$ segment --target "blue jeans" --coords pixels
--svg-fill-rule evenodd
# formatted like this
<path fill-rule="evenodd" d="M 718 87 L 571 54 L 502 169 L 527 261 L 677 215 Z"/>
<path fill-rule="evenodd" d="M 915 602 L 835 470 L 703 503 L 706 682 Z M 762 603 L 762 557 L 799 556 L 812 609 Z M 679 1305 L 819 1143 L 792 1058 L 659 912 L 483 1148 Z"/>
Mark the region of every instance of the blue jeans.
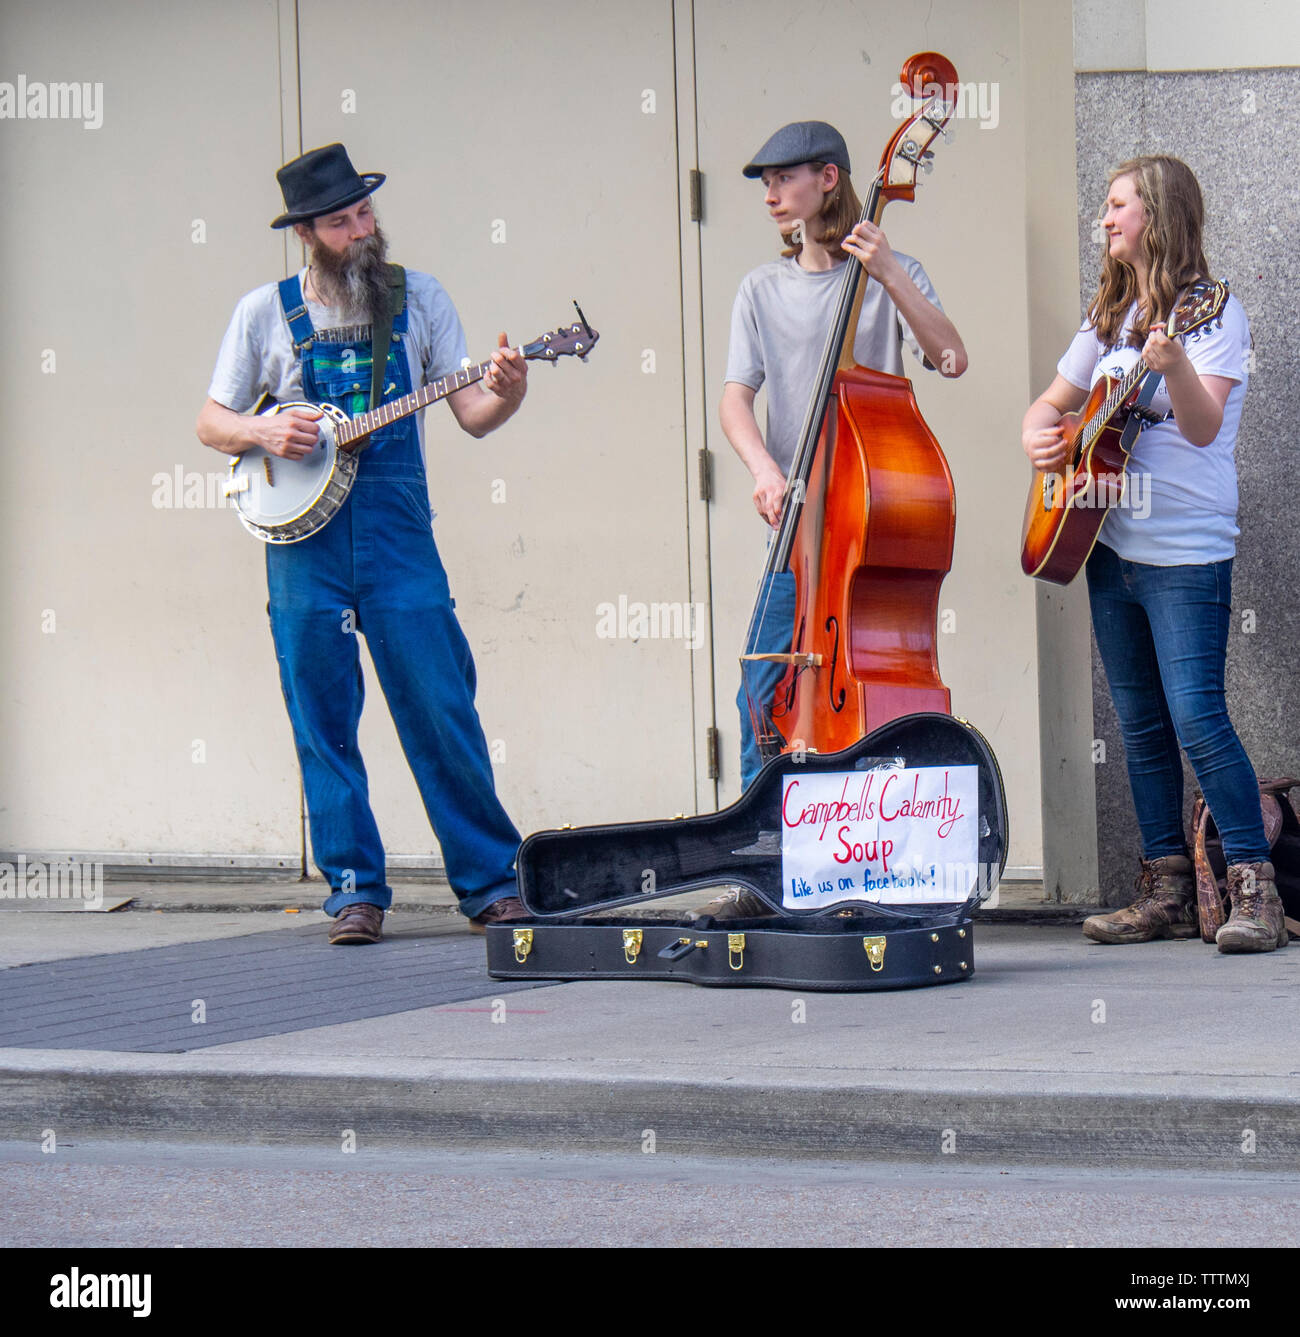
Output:
<path fill-rule="evenodd" d="M 1230 612 L 1232 559 L 1200 565 L 1158 566 L 1129 562 L 1099 541 L 1086 566 L 1094 632 L 1119 720 L 1126 750 L 1129 778 L 1146 860 L 1187 852 L 1183 828 L 1183 772 L 1179 747 L 1185 751 L 1221 835 L 1228 864 L 1264 862 L 1271 858 L 1262 823 L 1256 776 L 1229 717 L 1225 697 L 1224 672 Z"/>
<path fill-rule="evenodd" d="M 756 712 L 770 706 L 778 684 L 788 671 L 788 666 L 780 663 L 747 662 L 743 665 L 741 685 L 737 697 L 740 720 L 740 750 L 742 791 L 747 788 L 762 767 L 763 762 L 753 730 L 750 712 L 751 699 Z M 796 597 L 794 574 L 787 571 L 767 576 L 761 590 L 757 607 L 761 613 L 761 620 L 751 633 L 745 653 L 788 653 L 792 648 Z"/>
<path fill-rule="evenodd" d="M 443 854 L 447 875 L 465 916 L 475 916 L 497 899 L 517 894 L 513 866 L 520 837 L 496 796 L 489 752 L 474 704 L 476 675 L 470 649 L 455 615 L 446 576 L 434 545 L 423 469 L 363 457 L 357 482 L 338 514 L 320 532 L 296 544 L 266 547 L 269 608 L 283 690 L 302 770 L 314 859 L 332 888 L 323 908 L 331 916 L 355 901 L 387 908 L 391 902 L 380 835 L 370 807 L 366 772 L 356 738 L 364 692 L 357 633 L 364 633 L 394 724 Z"/>
<path fill-rule="evenodd" d="M 268 606 L 282 684 L 302 772 L 314 859 L 332 889 L 322 908 L 332 916 L 357 901 L 388 909 L 392 898 L 379 831 L 369 804 L 367 776 L 356 738 L 365 693 L 356 634 L 364 634 L 398 735 L 444 858 L 447 875 L 464 915 L 474 917 L 494 901 L 516 894 L 514 861 L 521 838 L 496 796 L 489 752 L 474 703 L 476 674 L 470 649 L 456 618 L 445 572 L 433 539 L 426 476 L 414 417 L 406 417 L 379 430 L 360 457 L 352 493 L 325 527 L 299 543 L 267 546 Z M 364 404 L 371 377 L 369 340 L 336 342 L 318 332 L 301 356 L 305 398 L 354 410 Z M 395 340 L 386 362 L 386 399 L 398 397 L 412 389 L 403 343 L 406 309 L 394 321 Z M 287 316 L 303 304 L 296 277 L 281 294 Z"/>

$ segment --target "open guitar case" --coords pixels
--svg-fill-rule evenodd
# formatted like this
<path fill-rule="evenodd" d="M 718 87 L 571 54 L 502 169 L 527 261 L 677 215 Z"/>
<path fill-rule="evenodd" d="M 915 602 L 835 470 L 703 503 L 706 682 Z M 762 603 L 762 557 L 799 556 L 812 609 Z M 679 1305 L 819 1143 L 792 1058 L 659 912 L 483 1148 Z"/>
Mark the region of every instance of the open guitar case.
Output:
<path fill-rule="evenodd" d="M 948 714 L 920 713 L 897 718 L 838 754 L 789 753 L 770 759 L 738 802 L 716 813 L 672 820 L 538 831 L 522 843 L 517 862 L 519 896 L 530 918 L 486 928 L 488 972 L 493 979 L 675 979 L 712 986 L 774 986 L 803 990 L 858 991 L 944 984 L 971 978 L 974 970 L 974 928 L 970 912 L 995 889 L 1006 860 L 1007 824 L 1003 780 L 991 747 L 976 729 Z M 826 774 L 865 784 L 862 772 L 888 773 L 899 768 L 973 768 L 978 811 L 964 814 L 975 826 L 978 859 L 949 869 L 942 900 L 886 904 L 865 891 L 814 907 L 788 904 L 783 851 L 782 803 L 787 779 Z M 710 916 L 675 922 L 607 912 L 700 888 L 726 886 L 747 887 L 773 910 L 772 916 L 716 921 Z"/>

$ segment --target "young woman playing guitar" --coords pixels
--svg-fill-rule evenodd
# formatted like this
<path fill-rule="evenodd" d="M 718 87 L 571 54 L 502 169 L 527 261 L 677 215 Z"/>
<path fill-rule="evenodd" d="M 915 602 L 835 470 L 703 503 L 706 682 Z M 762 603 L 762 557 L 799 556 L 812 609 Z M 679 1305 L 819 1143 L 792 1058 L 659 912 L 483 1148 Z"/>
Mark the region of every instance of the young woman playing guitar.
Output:
<path fill-rule="evenodd" d="M 1169 415 L 1143 429 L 1132 450 L 1128 473 L 1146 475 L 1132 493 L 1149 499 L 1149 508 L 1119 505 L 1109 512 L 1086 568 L 1094 631 L 1124 737 L 1129 775 L 1143 845 L 1136 900 L 1122 911 L 1085 920 L 1084 935 L 1103 943 L 1141 942 L 1197 934 L 1196 886 L 1182 825 L 1183 781 L 1180 745 L 1186 752 L 1224 842 L 1232 914 L 1215 939 L 1222 952 L 1265 952 L 1287 945 L 1287 934 L 1262 821 L 1257 780 L 1227 712 L 1224 676 L 1238 510 L 1234 449 L 1247 378 L 1249 323 L 1237 298 L 1229 297 L 1216 326 L 1197 329 L 1184 343 L 1165 334 L 1171 314 L 1187 286 L 1210 277 L 1202 246 L 1203 200 L 1194 174 L 1177 158 L 1146 155 L 1124 163 L 1111 176 L 1103 222 L 1105 233 L 1101 280 L 1086 320 L 1059 363 L 1057 376 L 1023 418 L 1022 444 L 1037 471 L 1060 471 L 1068 455 L 1061 417 L 1082 407 L 1101 374 L 1125 374 L 1139 358 L 1164 380 L 1148 407 L 1151 415 Z"/>

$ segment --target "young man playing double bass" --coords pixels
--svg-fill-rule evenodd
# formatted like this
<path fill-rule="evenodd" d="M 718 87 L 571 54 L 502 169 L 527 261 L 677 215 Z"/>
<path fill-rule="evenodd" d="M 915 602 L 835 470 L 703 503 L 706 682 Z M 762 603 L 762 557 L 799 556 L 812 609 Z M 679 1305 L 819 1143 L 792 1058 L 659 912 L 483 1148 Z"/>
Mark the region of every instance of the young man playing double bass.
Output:
<path fill-rule="evenodd" d="M 371 435 L 350 494 L 327 525 L 300 542 L 267 545 L 268 608 L 283 690 L 302 772 L 315 862 L 329 881 L 330 943 L 377 943 L 391 895 L 357 735 L 364 693 L 356 633 L 364 633 L 393 719 L 437 838 L 461 910 L 476 928 L 521 917 L 513 867 L 520 836 L 496 796 L 489 754 L 474 703 L 475 670 L 432 536 L 421 415 L 403 417 Z M 270 225 L 293 228 L 310 253 L 310 264 L 280 284 L 268 283 L 241 298 L 224 339 L 196 432 L 205 445 L 235 456 L 257 445 L 284 459 L 300 459 L 317 445 L 319 416 L 296 410 L 266 417 L 247 414 L 265 391 L 279 402 L 331 403 L 353 414 L 367 409 L 371 382 L 371 323 L 392 300 L 385 242 L 369 198 L 385 176 L 356 173 L 342 144 L 331 144 L 294 159 L 277 172 L 287 210 Z M 385 403 L 461 367 L 466 351 L 463 329 L 448 294 L 431 276 L 406 269 L 402 310 L 394 315 L 385 368 Z M 483 381 L 450 394 L 446 400 L 461 429 L 480 438 L 518 411 L 526 391 L 526 362 L 502 337 Z"/>
<path fill-rule="evenodd" d="M 746 178 L 763 180 L 765 204 L 783 239 L 782 257 L 758 267 L 743 278 L 734 305 L 720 420 L 725 436 L 754 478 L 753 502 L 760 516 L 774 529 L 780 521 L 786 482 L 847 264 L 857 262 L 865 269 L 865 290 L 853 345 L 858 365 L 902 377 L 904 341 L 922 365 L 947 377 L 960 377 L 968 364 L 963 343 L 919 261 L 892 250 L 883 231 L 870 221 L 859 221 L 863 209 L 850 181 L 850 160 L 843 136 L 826 122 L 791 123 L 776 132 L 742 170 Z M 788 571 L 771 577 L 758 595 L 766 610 L 747 653 L 786 653 L 791 649 L 795 611 L 795 577 Z M 737 697 L 740 716 L 742 789 L 748 787 L 763 764 L 752 727 L 749 694 L 758 705 L 769 700 L 786 670 L 783 664 L 753 664 Z M 722 918 L 768 913 L 760 900 L 747 891 L 732 891 L 705 911 Z M 767 434 L 760 430 L 753 408 L 757 391 L 767 389 Z"/>

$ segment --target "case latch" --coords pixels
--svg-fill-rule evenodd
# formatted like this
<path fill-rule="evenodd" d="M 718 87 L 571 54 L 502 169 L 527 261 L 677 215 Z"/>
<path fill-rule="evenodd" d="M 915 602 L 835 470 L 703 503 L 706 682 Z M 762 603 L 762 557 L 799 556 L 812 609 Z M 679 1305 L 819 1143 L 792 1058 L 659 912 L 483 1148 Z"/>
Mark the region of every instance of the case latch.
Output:
<path fill-rule="evenodd" d="M 883 967 L 886 945 L 886 936 L 869 936 L 863 938 L 864 950 L 868 956 L 871 970 L 879 972 Z"/>
<path fill-rule="evenodd" d="M 642 948 L 643 934 L 642 929 L 624 929 L 622 935 L 625 958 L 629 965 L 634 965 L 637 961 Z"/>
<path fill-rule="evenodd" d="M 513 946 L 515 959 L 518 964 L 524 964 L 532 949 L 533 937 L 533 930 L 529 928 L 520 928 L 513 930 Z"/>
<path fill-rule="evenodd" d="M 728 933 L 728 959 L 729 967 L 733 970 L 741 970 L 743 966 L 743 961 L 746 938 L 744 933 Z"/>
<path fill-rule="evenodd" d="M 677 960 L 696 949 L 704 949 L 708 947 L 708 939 L 693 939 L 684 935 L 657 952 L 660 959 Z"/>

